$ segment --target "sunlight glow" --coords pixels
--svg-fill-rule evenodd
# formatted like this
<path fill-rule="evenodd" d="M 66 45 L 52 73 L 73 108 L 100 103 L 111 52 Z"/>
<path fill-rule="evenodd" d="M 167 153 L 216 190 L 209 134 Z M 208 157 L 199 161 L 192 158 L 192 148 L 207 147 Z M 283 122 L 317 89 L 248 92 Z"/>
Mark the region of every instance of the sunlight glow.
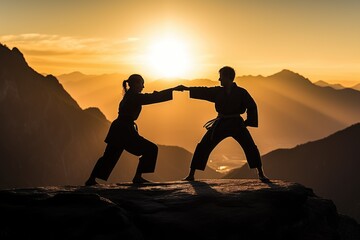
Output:
<path fill-rule="evenodd" d="M 168 37 L 163 37 L 156 40 L 150 44 L 149 49 L 147 56 L 147 62 L 151 71 L 158 77 L 184 77 L 190 70 L 192 62 L 189 52 L 188 46 L 185 41 L 180 39 L 173 36 L 166 36 Z"/>

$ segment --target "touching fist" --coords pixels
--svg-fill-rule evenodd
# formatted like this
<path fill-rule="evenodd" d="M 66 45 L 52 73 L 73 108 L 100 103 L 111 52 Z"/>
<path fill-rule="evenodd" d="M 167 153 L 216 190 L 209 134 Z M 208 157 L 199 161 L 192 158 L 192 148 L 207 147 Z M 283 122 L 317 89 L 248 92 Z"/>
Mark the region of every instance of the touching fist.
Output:
<path fill-rule="evenodd" d="M 190 89 L 189 88 L 183 85 L 179 85 L 175 87 L 172 89 L 176 91 L 182 91 Z"/>

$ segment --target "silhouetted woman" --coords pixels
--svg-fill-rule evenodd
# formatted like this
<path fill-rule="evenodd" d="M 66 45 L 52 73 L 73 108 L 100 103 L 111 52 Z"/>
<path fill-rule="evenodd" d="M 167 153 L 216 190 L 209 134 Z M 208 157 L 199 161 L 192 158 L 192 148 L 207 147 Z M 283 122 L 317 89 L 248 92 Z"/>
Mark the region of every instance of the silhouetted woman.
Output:
<path fill-rule="evenodd" d="M 143 183 L 150 182 L 142 177 L 142 173 L 149 173 L 154 172 L 157 158 L 158 150 L 157 145 L 139 135 L 135 121 L 138 117 L 141 111 L 143 105 L 157 103 L 167 101 L 172 99 L 172 90 L 182 90 L 178 87 L 172 88 L 157 92 L 149 93 L 141 93 L 144 87 L 144 80 L 140 74 L 133 74 L 127 80 L 123 81 L 123 86 L 125 93 L 119 105 L 118 114 L 117 119 L 113 121 L 111 125 L 105 141 L 107 145 L 105 150 L 103 156 L 99 158 L 89 178 L 84 185 L 88 186 L 97 184 L 96 178 L 98 178 L 106 181 L 124 150 L 137 156 L 141 156 L 137 168 L 136 173 L 133 179 L 133 183 Z"/>

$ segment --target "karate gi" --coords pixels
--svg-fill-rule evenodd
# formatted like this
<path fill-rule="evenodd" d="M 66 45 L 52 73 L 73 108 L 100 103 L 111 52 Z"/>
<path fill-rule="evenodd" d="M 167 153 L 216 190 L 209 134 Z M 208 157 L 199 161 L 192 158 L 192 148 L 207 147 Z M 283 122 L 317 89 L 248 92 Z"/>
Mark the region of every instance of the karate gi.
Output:
<path fill-rule="evenodd" d="M 147 173 L 154 172 L 158 153 L 158 149 L 157 145 L 139 135 L 135 121 L 138 117 L 141 111 L 143 105 L 152 104 L 167 101 L 172 99 L 172 90 L 164 90 L 159 92 L 147 93 L 137 93 L 129 89 L 125 94 L 119 105 L 118 118 L 112 122 L 108 133 L 105 140 L 107 144 L 106 148 L 102 157 L 99 158 L 92 172 L 92 176 L 102 179 L 106 181 L 115 166 L 123 151 L 125 150 L 134 155 L 140 156 L 137 172 L 142 173 Z"/>
<path fill-rule="evenodd" d="M 257 168 L 262 166 L 259 150 L 254 142 L 250 133 L 246 127 L 249 126 L 258 127 L 258 119 L 257 106 L 254 100 L 245 89 L 237 86 L 236 83 L 233 83 L 230 94 L 226 93 L 225 87 L 190 87 L 190 98 L 205 100 L 215 103 L 215 108 L 218 113 L 218 116 L 204 125 L 208 130 L 197 145 L 192 159 L 191 166 L 192 169 L 205 170 L 206 165 L 210 154 L 215 147 L 223 140 L 228 137 L 234 138 L 242 147 L 246 156 L 248 164 L 250 168 Z M 245 121 L 240 115 L 246 113 L 247 117 Z"/>

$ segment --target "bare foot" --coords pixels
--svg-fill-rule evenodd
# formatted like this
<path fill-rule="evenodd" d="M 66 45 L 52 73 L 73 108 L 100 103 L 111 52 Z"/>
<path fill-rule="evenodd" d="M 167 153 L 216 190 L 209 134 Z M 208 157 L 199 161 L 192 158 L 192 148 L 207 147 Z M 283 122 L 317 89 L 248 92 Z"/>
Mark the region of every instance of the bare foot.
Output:
<path fill-rule="evenodd" d="M 182 181 L 195 181 L 194 176 L 189 176 L 191 175 L 187 176 L 186 178 L 182 179 Z"/>
<path fill-rule="evenodd" d="M 85 186 L 91 186 L 98 185 L 98 184 L 95 179 L 93 179 L 89 178 L 85 183 Z"/>
<path fill-rule="evenodd" d="M 258 176 L 260 181 L 266 183 L 268 183 L 272 181 L 264 175 L 262 174 Z"/>
<path fill-rule="evenodd" d="M 136 177 L 134 178 L 133 178 L 132 182 L 135 184 L 152 183 L 151 182 L 141 177 Z"/>

